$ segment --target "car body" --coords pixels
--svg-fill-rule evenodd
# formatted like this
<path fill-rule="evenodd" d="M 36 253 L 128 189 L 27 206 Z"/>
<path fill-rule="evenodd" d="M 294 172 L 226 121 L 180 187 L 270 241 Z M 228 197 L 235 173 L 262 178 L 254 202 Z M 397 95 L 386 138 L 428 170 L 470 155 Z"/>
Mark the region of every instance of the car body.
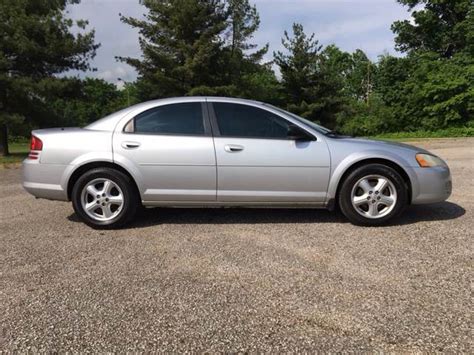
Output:
<path fill-rule="evenodd" d="M 210 97 L 188 97 L 156 100 L 135 105 L 110 115 L 83 128 L 57 128 L 32 131 L 32 136 L 41 143 L 39 149 L 33 145 L 29 156 L 23 163 L 23 187 L 37 198 L 67 201 L 72 200 L 74 185 L 83 174 L 92 169 L 108 168 L 126 175 L 134 189 L 134 193 L 143 206 L 168 206 L 179 207 L 196 206 L 219 207 L 297 207 L 334 208 L 343 183 L 354 169 L 374 165 L 384 166 L 395 172 L 403 181 L 407 204 L 420 204 L 444 201 L 451 195 L 451 178 L 448 166 L 440 159 L 425 150 L 405 144 L 354 138 L 339 135 L 285 111 L 261 102 L 230 98 Z M 365 221 L 372 225 L 376 219 Z"/>

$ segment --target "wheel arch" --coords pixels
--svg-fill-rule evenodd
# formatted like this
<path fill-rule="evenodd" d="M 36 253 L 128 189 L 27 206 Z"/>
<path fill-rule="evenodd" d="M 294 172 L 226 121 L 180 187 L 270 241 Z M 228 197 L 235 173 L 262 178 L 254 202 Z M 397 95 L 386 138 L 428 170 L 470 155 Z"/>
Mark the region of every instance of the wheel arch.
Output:
<path fill-rule="evenodd" d="M 133 186 L 139 196 L 140 196 L 140 191 L 136 181 L 132 174 L 126 169 L 120 165 L 112 162 L 104 161 L 93 161 L 95 162 L 90 162 L 80 166 L 74 170 L 68 180 L 67 187 L 67 194 L 68 200 L 71 200 L 71 196 L 74 185 L 80 177 L 86 172 L 93 169 L 98 168 L 111 168 L 119 171 L 126 175 L 130 178 L 133 183 Z"/>
<path fill-rule="evenodd" d="M 329 199 L 333 201 L 329 203 L 330 208 L 334 208 L 337 204 L 338 199 L 340 190 L 343 183 L 346 178 L 351 172 L 360 167 L 365 165 L 372 164 L 379 164 L 387 166 L 397 171 L 403 179 L 406 185 L 408 194 L 408 200 L 411 204 L 413 193 L 413 184 L 407 171 L 398 163 L 392 160 L 385 158 L 365 158 L 348 165 L 339 177 L 337 181 L 333 195 L 334 196 Z"/>

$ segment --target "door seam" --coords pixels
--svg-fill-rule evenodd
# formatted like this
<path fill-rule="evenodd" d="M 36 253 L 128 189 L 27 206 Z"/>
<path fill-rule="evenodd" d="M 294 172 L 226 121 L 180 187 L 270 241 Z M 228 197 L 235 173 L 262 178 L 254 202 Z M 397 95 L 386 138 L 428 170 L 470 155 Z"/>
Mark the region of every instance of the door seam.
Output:
<path fill-rule="evenodd" d="M 207 119 L 210 126 L 214 152 L 215 162 L 215 200 L 217 203 L 218 199 L 218 183 L 219 179 L 218 170 L 218 165 L 216 148 L 214 131 L 209 111 L 209 103 L 206 97 L 206 118 Z"/>

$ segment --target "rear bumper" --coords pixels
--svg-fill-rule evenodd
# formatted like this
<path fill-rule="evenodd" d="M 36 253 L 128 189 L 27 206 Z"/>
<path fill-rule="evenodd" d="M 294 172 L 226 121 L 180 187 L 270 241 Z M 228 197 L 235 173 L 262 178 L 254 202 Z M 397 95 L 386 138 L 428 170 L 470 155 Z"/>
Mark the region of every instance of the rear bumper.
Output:
<path fill-rule="evenodd" d="M 22 184 L 25 190 L 34 196 L 38 198 L 67 201 L 68 200 L 67 193 L 61 184 L 61 179 L 67 166 L 68 165 L 45 164 L 41 164 L 36 160 L 24 159 L 22 166 Z"/>
<path fill-rule="evenodd" d="M 418 184 L 417 194 L 412 197 L 412 204 L 423 204 L 441 202 L 447 200 L 450 196 L 452 192 L 452 181 L 450 171 L 448 167 L 442 167 L 424 168 L 418 167 L 413 169 Z"/>

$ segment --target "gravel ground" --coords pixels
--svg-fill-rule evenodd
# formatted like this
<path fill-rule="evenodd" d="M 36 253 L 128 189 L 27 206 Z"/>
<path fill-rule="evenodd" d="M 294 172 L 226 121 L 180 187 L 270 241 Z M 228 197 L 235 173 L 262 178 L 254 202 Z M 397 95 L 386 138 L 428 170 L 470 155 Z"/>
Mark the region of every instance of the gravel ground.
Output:
<path fill-rule="evenodd" d="M 354 227 L 337 214 L 312 210 L 155 209 L 146 211 L 130 228 L 118 231 L 95 231 L 78 222 L 69 203 L 36 200 L 21 189 L 19 169 L 0 169 L 0 351 L 154 351 L 260 352 L 301 351 L 414 351 L 473 352 L 472 327 L 473 300 L 471 293 L 473 249 L 474 207 L 474 139 L 450 139 L 418 142 L 448 161 L 454 177 L 454 193 L 447 203 L 411 208 L 391 226 L 380 228 Z"/>

